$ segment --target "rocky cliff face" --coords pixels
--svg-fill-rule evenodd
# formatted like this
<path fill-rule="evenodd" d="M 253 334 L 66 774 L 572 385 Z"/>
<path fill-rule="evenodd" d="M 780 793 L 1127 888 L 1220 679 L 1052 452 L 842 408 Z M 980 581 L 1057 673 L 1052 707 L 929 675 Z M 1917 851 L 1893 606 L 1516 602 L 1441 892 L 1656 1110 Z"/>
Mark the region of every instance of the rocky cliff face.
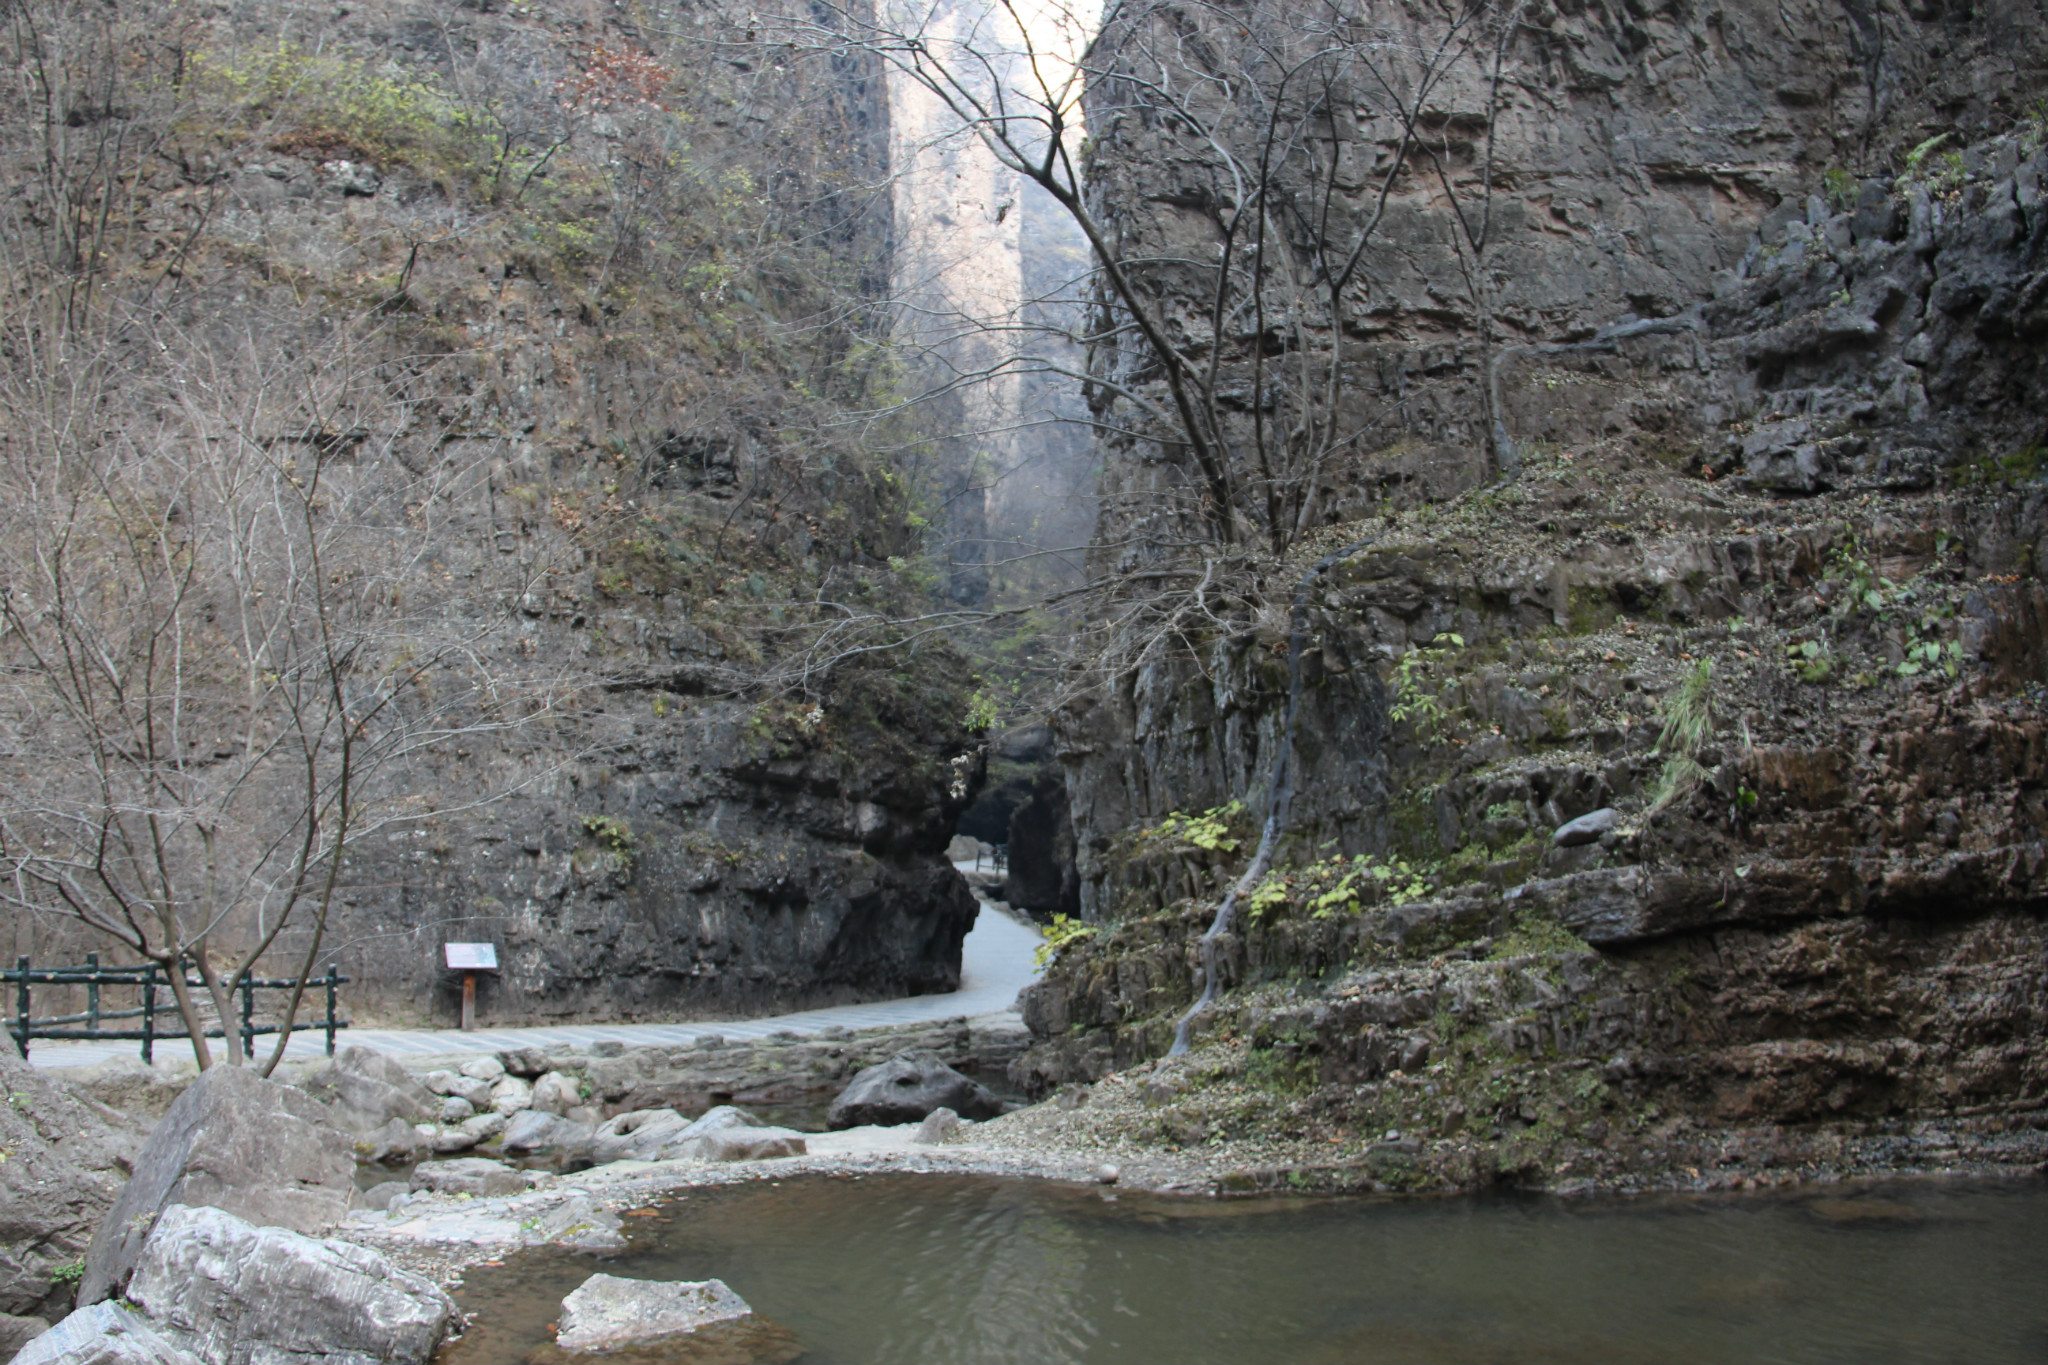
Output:
<path fill-rule="evenodd" d="M 981 773 L 957 659 L 942 645 L 862 654 L 867 637 L 819 640 L 818 623 L 901 609 L 920 601 L 921 489 L 872 448 L 903 433 L 853 435 L 842 414 L 869 401 L 881 358 L 871 310 L 890 278 L 890 212 L 870 191 L 888 166 L 889 113 L 878 70 L 760 51 L 740 14 L 712 6 L 463 8 L 374 4 L 347 8 L 143 6 L 80 38 L 64 13 L 14 44 L 73 43 L 43 55 L 136 84 L 70 124 L 111 130 L 119 193 L 100 222 L 96 277 L 61 252 L 13 271 L 51 270 L 104 328 L 175 327 L 207 365 L 330 356 L 343 336 L 364 383 L 312 361 L 296 379 L 342 387 L 335 430 L 257 432 L 252 439 L 359 453 L 344 475 L 402 486 L 391 542 L 408 562 L 392 594 L 476 641 L 415 684 L 424 699 L 444 677 L 516 700 L 517 724 L 481 724 L 390 769 L 367 799 L 390 824 L 351 850 L 327 944 L 352 984 L 345 1005 L 357 1018 L 448 1022 L 457 986 L 437 964 L 446 940 L 495 941 L 503 969 L 481 987 L 485 1020 L 728 1012 L 950 988 L 975 903 L 941 852 Z M 75 188 L 95 175 L 90 144 L 39 142 L 39 107 L 11 109 L 8 153 L 27 188 L 12 206 L 18 241 L 68 241 Z M 102 946 L 56 920 L 19 921 L 14 946 L 45 961 Z M 305 948 L 303 922 L 278 940 L 277 965 Z"/>
<path fill-rule="evenodd" d="M 1227 995 L 1191 1058 L 1158 1067 L 1157 1140 L 1169 1144 L 1285 1133 L 1337 1184 L 1718 1180 L 1961 1161 L 2038 1162 L 2045 1142 L 2038 961 L 2048 889 L 2038 707 L 2047 670 L 2039 573 L 2048 509 L 2039 479 L 2042 129 L 2010 115 L 2032 86 L 1987 74 L 2040 44 L 2037 15 L 2015 9 L 1960 18 L 1817 7 L 1806 11 L 1529 12 L 1494 128 L 1504 187 L 1490 317 L 1461 291 L 1443 208 L 1418 193 L 1390 212 L 1351 401 L 1384 415 L 1389 442 L 1330 481 L 1323 506 L 1336 521 L 1268 577 L 1306 585 L 1292 834 L 1223 945 Z M 1042 1088 L 1160 1057 L 1192 993 L 1193 941 L 1248 858 L 1281 734 L 1290 636 L 1276 610 L 1130 675 L 1060 717 L 1084 908 L 1099 927 L 1069 945 L 1026 1013 L 1041 1042 L 1022 1070 Z M 1165 233 L 1175 216 L 1160 135 L 1126 127 L 1100 190 L 1134 233 Z M 1137 488 L 1162 471 L 1127 457 L 1110 477 Z M 1317 557 L 1362 541 L 1314 576 Z"/>

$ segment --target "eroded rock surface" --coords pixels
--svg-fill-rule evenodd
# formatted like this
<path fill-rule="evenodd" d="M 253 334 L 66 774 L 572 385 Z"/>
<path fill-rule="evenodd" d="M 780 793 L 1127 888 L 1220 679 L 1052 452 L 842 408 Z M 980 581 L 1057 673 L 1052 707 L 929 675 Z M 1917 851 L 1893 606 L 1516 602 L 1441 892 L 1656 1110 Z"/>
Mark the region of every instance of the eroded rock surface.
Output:
<path fill-rule="evenodd" d="M 317 1240 L 279 1227 L 258 1228 L 218 1209 L 174 1205 L 161 1212 L 125 1295 L 164 1335 L 211 1365 L 299 1365 L 317 1361 L 340 1365 L 425 1365 L 456 1315 L 454 1303 L 428 1279 L 397 1268 L 377 1252 L 343 1242 Z"/>
<path fill-rule="evenodd" d="M 210 1206 L 255 1224 L 311 1232 L 339 1222 L 347 1212 L 355 1168 L 350 1140 L 327 1121 L 327 1109 L 302 1090 L 260 1078 L 248 1069 L 221 1065 L 207 1071 L 181 1094 L 152 1131 L 135 1160 L 134 1171 L 93 1237 L 79 1288 L 79 1302 L 90 1305 L 122 1290 L 159 1212 L 169 1205 Z"/>
<path fill-rule="evenodd" d="M 0 1321 L 0 1330 L 17 1337 L 65 1314 L 73 1294 L 60 1272 L 82 1258 L 133 1165 L 142 1134 L 118 1114 L 73 1093 L 17 1056 L 10 1039 L 0 1039 L 0 1194 L 0 1314 L 24 1320 L 17 1326 Z"/>

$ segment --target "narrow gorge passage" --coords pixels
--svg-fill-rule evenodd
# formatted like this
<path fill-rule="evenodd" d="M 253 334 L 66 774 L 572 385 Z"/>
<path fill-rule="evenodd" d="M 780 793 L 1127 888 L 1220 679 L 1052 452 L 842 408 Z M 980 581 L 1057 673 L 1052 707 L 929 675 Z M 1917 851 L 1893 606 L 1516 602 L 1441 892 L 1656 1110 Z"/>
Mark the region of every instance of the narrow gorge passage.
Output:
<path fill-rule="evenodd" d="M 0 88 L 0 897 L 11 1048 L 0 1061 L 0 1360 L 224 1365 L 318 1355 L 419 1365 L 580 1359 L 866 1362 L 2034 1360 L 2048 1339 L 2048 347 L 2048 15 L 2037 0 L 1620 6 L 1609 0 L 1145 0 L 1105 7 L 636 0 L 634 5 L 9 0 Z M 331 996 L 348 1024 L 332 1057 L 297 1000 Z"/>

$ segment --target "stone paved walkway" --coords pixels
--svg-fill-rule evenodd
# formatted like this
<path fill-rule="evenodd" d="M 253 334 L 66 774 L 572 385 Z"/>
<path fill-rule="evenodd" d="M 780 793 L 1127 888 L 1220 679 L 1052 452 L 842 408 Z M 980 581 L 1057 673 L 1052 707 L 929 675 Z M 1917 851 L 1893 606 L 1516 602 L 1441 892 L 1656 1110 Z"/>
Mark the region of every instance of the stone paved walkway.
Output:
<path fill-rule="evenodd" d="M 389 1053 L 428 1055 L 567 1043 L 581 1045 L 613 1040 L 632 1046 L 681 1044 L 711 1033 L 734 1039 L 757 1038 L 784 1031 L 808 1036 L 832 1027 L 856 1029 L 974 1016 L 1013 1008 L 1020 990 L 1038 976 L 1033 957 L 1041 936 L 1012 917 L 985 905 L 963 946 L 962 987 L 956 992 L 826 1008 L 764 1018 L 673 1023 L 565 1025 L 521 1028 L 484 1028 L 468 1033 L 452 1030 L 345 1029 L 337 1035 L 337 1045 L 354 1044 Z M 139 1057 L 135 1043 L 39 1042 L 31 1044 L 30 1059 L 35 1066 L 54 1069 L 89 1065 L 120 1055 Z M 316 1057 L 324 1051 L 324 1035 L 309 1030 L 294 1035 L 287 1058 Z M 190 1055 L 176 1040 L 159 1040 L 157 1058 Z"/>

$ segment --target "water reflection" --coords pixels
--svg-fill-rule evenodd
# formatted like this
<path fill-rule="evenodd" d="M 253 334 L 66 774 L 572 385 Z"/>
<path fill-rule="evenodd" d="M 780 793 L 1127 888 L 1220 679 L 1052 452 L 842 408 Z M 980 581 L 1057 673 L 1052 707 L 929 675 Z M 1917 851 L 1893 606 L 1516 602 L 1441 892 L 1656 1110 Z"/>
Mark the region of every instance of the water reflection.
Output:
<path fill-rule="evenodd" d="M 603 1268 L 645 1278 L 722 1278 L 804 1344 L 806 1365 L 984 1365 L 1455 1362 L 2041 1362 L 2048 1353 L 2048 1182 L 1987 1186 L 1909 1185 L 1807 1196 L 1583 1202 L 1503 1198 L 1396 1202 L 1176 1201 L 1024 1182 L 927 1176 L 796 1180 L 689 1194 L 656 1218 L 628 1221 L 639 1234 L 633 1252 Z M 585 1258 L 548 1252 L 475 1273 L 458 1298 L 489 1325 L 450 1352 L 448 1365 L 558 1358 L 543 1349 L 554 1304 L 596 1267 Z"/>

